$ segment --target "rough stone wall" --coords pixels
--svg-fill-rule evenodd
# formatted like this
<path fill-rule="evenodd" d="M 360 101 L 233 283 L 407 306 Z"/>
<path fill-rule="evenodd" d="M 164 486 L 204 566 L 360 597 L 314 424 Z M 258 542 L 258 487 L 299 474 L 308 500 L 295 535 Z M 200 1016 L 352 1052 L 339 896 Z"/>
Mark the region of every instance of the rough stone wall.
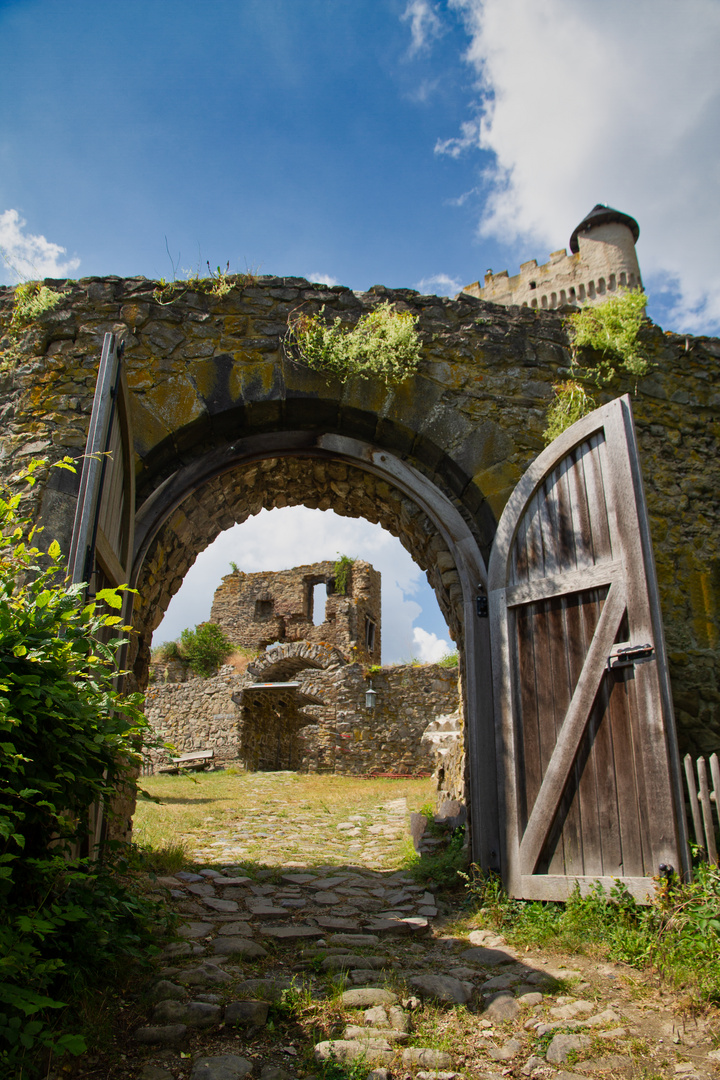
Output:
<path fill-rule="evenodd" d="M 458 708 L 457 670 L 434 666 L 386 668 L 368 677 L 357 662 L 320 669 L 308 668 L 297 675 L 301 692 L 319 698 L 324 705 L 305 707 L 301 718 L 290 702 L 281 703 L 265 695 L 261 705 L 245 701 L 254 694 L 246 689 L 256 680 L 252 674 L 239 675 L 227 666 L 214 678 L 151 685 L 146 692 L 146 714 L 152 730 L 176 747 L 179 753 L 213 748 L 217 762 L 239 761 L 250 768 L 296 768 L 303 771 L 345 774 L 432 772 L 435 762 L 431 745 L 421 740 L 428 723 Z M 365 709 L 365 692 L 371 681 L 378 694 L 375 710 Z M 153 750 L 147 757 L 155 765 L 167 760 L 167 753 Z M 246 709 L 251 713 L 253 724 L 247 725 Z"/>
<path fill-rule="evenodd" d="M 346 774 L 364 774 L 372 771 L 400 774 L 434 771 L 434 760 L 429 746 L 421 742 L 426 726 L 439 716 L 456 710 L 458 703 L 458 670 L 431 665 L 417 667 L 402 665 L 367 674 L 359 664 L 351 664 L 339 670 L 324 672 L 308 669 L 302 676 L 302 689 L 328 703 L 325 708 L 309 707 L 303 711 L 317 716 L 319 723 L 301 731 L 305 746 L 303 768 L 308 771 L 329 771 Z M 375 708 L 369 711 L 365 706 L 365 693 L 371 684 L 377 695 Z"/>
<path fill-rule="evenodd" d="M 185 681 L 156 683 L 147 688 L 145 696 L 145 714 L 152 732 L 175 747 L 178 754 L 213 748 L 217 762 L 237 761 L 238 757 L 238 726 L 239 711 L 232 699 L 232 693 L 237 689 L 242 678 L 231 666 L 224 666 L 214 678 L 192 678 Z M 160 748 L 149 752 L 147 757 L 153 766 L 167 761 L 168 753 Z"/>
<path fill-rule="evenodd" d="M 243 648 L 260 650 L 275 642 L 298 641 L 327 642 L 339 648 L 343 654 L 369 664 L 379 663 L 381 655 L 381 575 L 365 561 L 356 560 L 351 569 L 344 594 L 336 592 L 334 563 L 329 561 L 300 566 L 284 571 L 246 574 L 238 571 L 224 577 L 214 596 L 210 617 L 210 621 L 219 625 L 233 642 Z M 316 626 L 313 622 L 313 591 L 316 584 L 326 584 L 325 620 Z M 372 622 L 372 649 L 367 648 L 366 621 Z"/>
<path fill-rule="evenodd" d="M 35 456 L 80 452 L 85 441 L 103 334 L 112 330 L 125 339 L 135 441 L 138 506 L 184 463 L 212 449 L 227 450 L 239 433 L 321 429 L 368 441 L 411 463 L 452 500 L 474 530 L 486 556 L 494 524 L 523 471 L 539 452 L 552 385 L 567 375 L 570 357 L 563 321 L 556 313 L 494 305 L 466 295 L 454 300 L 380 288 L 358 296 L 344 288 L 323 288 L 296 278 L 265 278 L 220 297 L 189 291 L 163 306 L 154 298 L 154 281 L 112 278 L 46 283 L 63 294 L 63 305 L 42 316 L 18 338 L 0 338 L 0 471 L 7 480 Z M 654 366 L 633 396 L 669 652 L 681 750 L 705 753 L 720 749 L 720 501 L 716 474 L 720 451 L 720 393 L 717 389 L 720 340 L 671 334 L 649 325 L 642 335 Z M 311 504 L 362 514 L 391 526 L 435 577 L 443 610 L 453 619 L 452 586 L 439 571 L 433 542 L 418 507 L 375 477 L 353 503 L 333 490 L 333 470 L 353 472 L 344 462 L 322 461 L 323 477 L 314 476 L 310 462 L 268 460 L 219 476 L 179 505 L 152 543 L 138 581 L 138 682 L 144 685 L 150 635 L 197 553 L 236 520 L 236 492 L 248 491 L 245 517 L 262 507 L 261 478 L 277 476 L 272 505 L 287 505 L 300 498 L 287 484 L 296 465 Z M 394 388 L 355 380 L 341 387 L 287 359 L 281 347 L 289 312 L 301 305 L 310 315 L 324 306 L 328 318 L 342 317 L 349 323 L 383 299 L 417 315 L 423 359 L 414 379 Z M 67 550 L 77 485 L 69 473 L 42 471 L 26 505 Z M 14 291 L 0 288 L 0 324 L 8 327 Z M 255 469 L 257 486 L 244 486 L 249 470 Z M 611 388 L 613 393 L 635 389 L 630 383 Z"/>

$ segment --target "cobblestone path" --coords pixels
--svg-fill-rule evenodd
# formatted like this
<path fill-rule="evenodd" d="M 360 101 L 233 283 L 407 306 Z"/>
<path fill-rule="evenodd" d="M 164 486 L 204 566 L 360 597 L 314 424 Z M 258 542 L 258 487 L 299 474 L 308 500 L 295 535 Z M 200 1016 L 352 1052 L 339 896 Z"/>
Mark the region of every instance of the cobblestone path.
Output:
<path fill-rule="evenodd" d="M 712 1080 L 720 1075 L 720 1018 L 713 1008 L 699 1014 L 651 974 L 582 957 L 518 951 L 489 930 L 474 930 L 458 895 L 437 896 L 405 871 L 371 865 L 375 850 L 388 860 L 400 850 L 406 815 L 405 799 L 388 800 L 373 833 L 361 812 L 349 806 L 324 837 L 301 836 L 311 857 L 282 859 L 281 832 L 264 805 L 263 835 L 246 823 L 244 836 L 233 828 L 208 836 L 194 851 L 198 863 L 152 883 L 156 898 L 166 900 L 182 918 L 175 938 L 164 943 L 152 980 L 124 1001 L 112 1051 L 77 1063 L 71 1076 L 99 1080 L 303 1080 L 322 1075 L 330 1062 L 333 1080 L 401 1080 L 451 1080 L 455 1078 L 565 1080 L 600 1078 Z M 249 870 L 245 859 L 264 842 L 264 863 Z M 318 865 L 317 852 L 323 844 L 331 857 Z"/>

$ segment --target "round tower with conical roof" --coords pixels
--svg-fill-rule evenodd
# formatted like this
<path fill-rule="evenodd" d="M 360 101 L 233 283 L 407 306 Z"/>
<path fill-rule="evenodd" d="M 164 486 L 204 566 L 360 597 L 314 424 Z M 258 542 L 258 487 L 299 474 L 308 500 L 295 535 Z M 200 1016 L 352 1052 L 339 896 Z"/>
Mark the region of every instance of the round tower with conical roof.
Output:
<path fill-rule="evenodd" d="M 541 309 L 553 309 L 561 307 L 577 307 L 601 302 L 618 291 L 643 287 L 635 246 L 640 231 L 637 221 L 629 215 L 602 204 L 597 204 L 573 231 L 570 240 L 570 256 L 564 248 L 552 253 L 547 263 L 539 266 L 534 259 L 521 265 L 519 274 L 510 277 L 506 270 L 499 273 L 487 272 L 482 285 L 477 281 L 461 291 L 506 306 L 515 305 Z"/>

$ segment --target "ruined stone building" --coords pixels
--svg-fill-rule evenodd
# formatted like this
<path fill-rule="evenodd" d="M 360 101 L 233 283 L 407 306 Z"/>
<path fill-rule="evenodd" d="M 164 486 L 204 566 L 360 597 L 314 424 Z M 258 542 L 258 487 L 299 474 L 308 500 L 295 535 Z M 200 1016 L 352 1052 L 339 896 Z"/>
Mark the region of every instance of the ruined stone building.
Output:
<path fill-rule="evenodd" d="M 336 585 L 336 564 L 330 561 L 295 567 L 290 570 L 275 572 L 244 573 L 238 570 L 224 577 L 213 598 L 210 621 L 220 626 L 234 643 L 242 648 L 261 650 L 274 643 L 305 641 L 326 642 L 334 646 L 347 658 L 353 658 L 369 664 L 379 664 L 381 656 L 381 574 L 366 562 L 356 559 L 348 569 L 347 584 Z M 319 603 L 324 603 L 324 617 L 320 621 L 318 612 Z"/>
<path fill-rule="evenodd" d="M 487 270 L 482 287 L 479 281 L 465 287 L 461 292 L 498 304 L 544 309 L 600 303 L 618 290 L 643 287 L 635 246 L 640 230 L 635 219 L 626 214 L 598 203 L 574 230 L 569 241 L 571 255 L 563 248 L 551 254 L 548 262 L 539 267 L 535 259 L 522 263 L 518 274 L 510 277 L 506 270 L 497 273 Z"/>
<path fill-rule="evenodd" d="M 179 665 L 155 664 L 155 677 L 146 694 L 146 713 L 151 727 L 181 753 L 212 749 L 218 762 L 238 761 L 250 770 L 295 770 L 343 773 L 404 775 L 432 772 L 439 755 L 455 749 L 459 739 L 457 669 L 431 665 L 381 668 L 381 574 L 365 561 L 352 562 L 344 590 L 338 587 L 334 563 L 323 562 L 278 572 L 244 573 L 236 570 L 224 577 L 214 596 L 211 617 L 237 646 L 259 652 L 242 675 L 228 664 L 212 679 L 191 678 Z M 162 751 L 153 751 L 150 760 L 157 765 L 166 758 Z M 313 609 L 324 602 L 323 622 Z M 375 690 L 375 702 L 368 706 L 367 690 Z M 422 739 L 429 726 L 434 736 Z"/>

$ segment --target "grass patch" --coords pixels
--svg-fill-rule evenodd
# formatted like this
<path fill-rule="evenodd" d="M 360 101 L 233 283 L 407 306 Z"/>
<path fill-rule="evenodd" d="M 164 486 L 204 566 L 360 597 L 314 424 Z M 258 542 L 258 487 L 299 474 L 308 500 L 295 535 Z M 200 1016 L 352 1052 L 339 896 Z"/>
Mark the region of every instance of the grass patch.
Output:
<path fill-rule="evenodd" d="M 696 868 L 693 883 L 660 882 L 651 905 L 640 906 L 618 881 L 609 894 L 598 886 L 583 898 L 577 889 L 566 902 L 537 902 L 513 900 L 504 893 L 498 880 L 474 874 L 467 882 L 474 926 L 499 930 L 513 947 L 550 948 L 628 964 L 639 969 L 655 969 L 677 988 L 685 990 L 695 1003 L 720 1003 L 720 868 L 705 864 Z"/>
<path fill-rule="evenodd" d="M 394 780 L 390 779 L 286 773 L 249 773 L 234 767 L 213 772 L 173 776 L 163 775 L 143 777 L 143 785 L 152 800 L 139 801 L 134 818 L 134 839 L 139 848 L 159 852 L 176 843 L 184 845 L 188 859 L 199 858 L 197 851 L 202 850 L 202 862 L 221 861 L 246 866 L 298 864 L 305 866 L 343 865 L 352 861 L 344 834 L 335 827 L 352 815 L 366 815 L 368 825 L 383 820 L 383 807 L 392 800 L 405 797 L 410 811 L 417 809 L 433 795 L 433 782 L 430 778 Z M 247 839 L 238 842 L 243 854 L 228 861 L 205 854 L 217 837 L 237 834 L 247 834 Z M 378 865 L 386 869 L 401 867 L 405 837 L 378 851 Z M 256 833 L 272 834 L 272 844 Z M 358 838 L 365 842 L 366 832 Z"/>

